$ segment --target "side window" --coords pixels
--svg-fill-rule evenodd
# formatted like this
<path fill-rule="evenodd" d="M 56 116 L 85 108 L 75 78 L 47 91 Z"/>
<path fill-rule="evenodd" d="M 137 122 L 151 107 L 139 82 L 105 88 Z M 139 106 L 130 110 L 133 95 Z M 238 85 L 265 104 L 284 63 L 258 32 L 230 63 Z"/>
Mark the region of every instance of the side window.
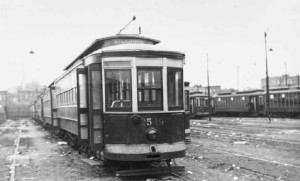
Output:
<path fill-rule="evenodd" d="M 168 69 L 167 74 L 167 78 L 168 96 L 168 104 L 169 110 L 182 110 L 183 108 L 183 80 L 182 69 Z"/>
<path fill-rule="evenodd" d="M 259 96 L 259 105 L 263 105 L 263 97 L 261 96 Z"/>
<path fill-rule="evenodd" d="M 187 90 L 185 90 L 185 103 L 184 101 L 185 105 L 185 111 L 189 111 L 189 106 L 190 102 L 189 95 L 189 91 Z"/>
<path fill-rule="evenodd" d="M 141 68 L 137 70 L 137 84 L 138 104 L 138 109 L 141 110 L 162 110 L 162 70 L 160 69 L 147 69 Z"/>
<path fill-rule="evenodd" d="M 132 109 L 131 94 L 131 71 L 129 70 L 105 70 L 105 97 L 106 101 L 105 102 L 106 110 L 109 111 L 131 111 Z"/>

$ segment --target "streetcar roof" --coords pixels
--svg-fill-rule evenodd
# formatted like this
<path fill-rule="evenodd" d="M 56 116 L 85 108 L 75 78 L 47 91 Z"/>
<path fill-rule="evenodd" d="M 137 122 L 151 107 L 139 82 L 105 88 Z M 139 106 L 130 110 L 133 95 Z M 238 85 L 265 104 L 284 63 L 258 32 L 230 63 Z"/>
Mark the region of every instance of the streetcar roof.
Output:
<path fill-rule="evenodd" d="M 219 95 L 215 96 L 218 97 L 239 97 L 248 96 L 263 95 L 266 93 L 264 92 L 253 92 L 251 93 L 247 93 L 233 94 Z"/>
<path fill-rule="evenodd" d="M 208 95 L 203 93 L 200 93 L 196 92 L 198 93 L 190 93 L 190 98 L 199 97 L 208 97 Z"/>
<path fill-rule="evenodd" d="M 300 92 L 300 89 L 291 89 L 289 90 L 284 90 L 274 91 L 270 91 L 270 94 L 283 93 L 281 94 L 288 93 Z"/>
<path fill-rule="evenodd" d="M 73 61 L 63 70 L 66 70 L 72 66 L 75 62 L 81 59 L 95 51 L 99 49 L 106 48 L 104 47 L 112 46 L 120 44 L 141 43 L 139 44 L 150 44 L 154 45 L 159 43 L 161 41 L 154 39 L 150 38 L 141 36 L 139 35 L 128 35 L 122 34 L 120 35 L 112 36 L 99 39 L 97 39 L 89 46 Z"/>
<path fill-rule="evenodd" d="M 266 91 L 260 92 L 262 91 L 257 91 L 259 92 L 246 93 L 234 94 L 218 95 L 216 96 L 219 97 L 233 97 L 248 96 L 263 95 L 267 94 L 266 93 Z M 292 93 L 298 93 L 296 92 L 300 93 L 300 90 L 298 89 L 291 89 L 289 90 L 275 90 L 277 91 L 271 90 L 270 89 L 269 94 L 277 94 Z"/>
<path fill-rule="evenodd" d="M 155 46 L 147 44 L 121 44 L 123 45 L 119 45 L 108 47 L 101 49 L 98 50 L 94 52 L 92 52 L 92 54 L 96 54 L 106 52 L 133 52 L 144 51 L 159 52 L 174 53 L 179 54 L 183 54 L 181 55 L 185 54 L 177 51 L 167 50 L 169 49 L 165 48 L 160 46 Z"/>

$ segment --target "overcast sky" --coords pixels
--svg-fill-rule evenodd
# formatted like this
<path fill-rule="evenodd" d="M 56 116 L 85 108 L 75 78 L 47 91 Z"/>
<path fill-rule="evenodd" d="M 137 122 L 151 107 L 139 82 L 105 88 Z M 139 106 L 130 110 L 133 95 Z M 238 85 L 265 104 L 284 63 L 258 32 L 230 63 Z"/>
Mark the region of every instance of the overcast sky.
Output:
<path fill-rule="evenodd" d="M 237 88 L 242 89 L 247 87 L 260 88 L 260 78 L 265 77 L 265 63 L 264 32 L 267 31 L 267 45 L 274 50 L 268 53 L 269 76 L 280 76 L 287 71 L 289 75 L 299 75 L 300 68 L 300 0 L 186 0 L 54 0 L 0 0 L 0 90 L 7 89 L 12 86 L 19 85 L 22 81 L 29 82 L 34 79 L 45 85 L 49 85 L 55 78 L 61 74 L 63 69 L 72 61 L 88 46 L 96 39 L 117 34 L 135 15 L 137 20 L 129 25 L 124 33 L 138 33 L 138 27 L 142 26 L 142 35 L 161 40 L 161 46 L 186 53 L 185 75 L 185 81 L 189 81 L 193 85 L 198 84 L 207 85 L 206 70 L 206 55 L 208 53 L 210 77 L 210 85 L 220 85 L 224 88 Z M 28 54 L 32 49 L 35 54 Z"/>

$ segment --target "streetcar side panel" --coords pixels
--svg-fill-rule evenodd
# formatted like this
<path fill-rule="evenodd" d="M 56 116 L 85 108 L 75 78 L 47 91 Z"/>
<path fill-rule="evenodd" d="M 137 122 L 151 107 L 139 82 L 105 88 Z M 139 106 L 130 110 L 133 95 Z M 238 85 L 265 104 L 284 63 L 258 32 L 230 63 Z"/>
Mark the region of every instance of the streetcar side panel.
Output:
<path fill-rule="evenodd" d="M 43 94 L 42 98 L 43 102 L 43 112 L 44 114 L 43 119 L 45 123 L 45 124 L 52 125 L 51 109 L 51 100 L 50 95 L 51 97 L 50 91 L 48 88 Z"/>
<path fill-rule="evenodd" d="M 270 113 L 274 115 L 281 116 L 299 116 L 300 114 L 300 90 L 285 90 L 283 91 L 271 91 L 270 94 Z"/>
<path fill-rule="evenodd" d="M 71 133 L 75 135 L 78 135 L 77 114 L 77 97 L 76 76 L 76 70 L 72 70 L 55 82 L 55 94 L 57 117 L 57 119 L 59 123 L 60 129 L 62 129 Z"/>

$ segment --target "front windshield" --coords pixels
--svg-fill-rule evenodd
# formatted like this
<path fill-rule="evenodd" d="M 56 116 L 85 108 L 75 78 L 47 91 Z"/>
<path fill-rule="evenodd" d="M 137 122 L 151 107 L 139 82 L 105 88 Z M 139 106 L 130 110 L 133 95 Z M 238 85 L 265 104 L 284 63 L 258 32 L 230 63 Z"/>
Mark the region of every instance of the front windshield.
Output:
<path fill-rule="evenodd" d="M 138 97 L 138 109 L 141 110 L 162 110 L 162 76 L 161 69 L 138 69 L 137 85 Z"/>

